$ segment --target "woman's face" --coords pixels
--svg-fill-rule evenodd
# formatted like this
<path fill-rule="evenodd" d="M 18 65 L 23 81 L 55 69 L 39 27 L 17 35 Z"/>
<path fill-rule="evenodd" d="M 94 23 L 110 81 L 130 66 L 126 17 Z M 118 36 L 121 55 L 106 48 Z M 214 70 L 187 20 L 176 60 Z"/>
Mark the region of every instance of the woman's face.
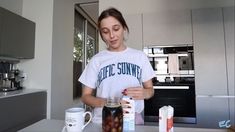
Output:
<path fill-rule="evenodd" d="M 118 20 L 111 16 L 108 17 L 103 19 L 100 24 L 100 31 L 103 39 L 107 45 L 108 46 L 108 50 L 113 51 L 121 51 L 125 49 L 124 40 L 124 29 L 120 22 Z"/>

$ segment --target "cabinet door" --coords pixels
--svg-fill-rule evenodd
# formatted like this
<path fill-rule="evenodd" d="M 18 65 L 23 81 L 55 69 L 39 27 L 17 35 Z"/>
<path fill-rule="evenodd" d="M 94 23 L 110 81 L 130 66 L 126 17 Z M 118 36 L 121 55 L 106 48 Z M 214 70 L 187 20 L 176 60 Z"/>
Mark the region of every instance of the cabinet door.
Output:
<path fill-rule="evenodd" d="M 0 132 L 16 132 L 21 129 L 26 127 L 38 121 L 46 118 L 47 106 L 47 93 L 43 91 L 41 92 L 28 93 L 27 89 L 26 92 L 24 91 L 19 95 L 16 94 L 12 96 L 6 97 L 2 97 L 1 95 L 0 104 L 1 107 L 0 112 Z M 9 115 L 10 114 L 13 118 L 9 118 Z M 8 114 L 5 113 L 9 113 L 9 114 Z"/>
<path fill-rule="evenodd" d="M 143 47 L 142 42 L 143 44 L 142 37 L 142 15 L 140 14 L 133 14 L 129 15 L 126 15 L 124 16 L 126 20 L 126 22 L 129 28 L 129 32 L 130 32 L 127 38 L 126 45 L 127 43 L 127 46 L 140 50 L 143 50 Z"/>
<path fill-rule="evenodd" d="M 172 11 L 173 10 L 169 11 L 151 13 L 144 13 L 143 16 L 143 37 L 144 45 L 161 45 L 159 46 L 166 45 L 189 44 L 192 44 L 192 35 L 191 18 L 191 14 L 190 10 L 176 10 Z"/>
<path fill-rule="evenodd" d="M 226 120 L 227 121 L 229 119 L 228 98 L 218 97 L 197 97 L 196 100 L 196 107 L 197 125 L 198 127 L 215 128 L 219 128 L 219 122 L 222 121 Z"/>
<path fill-rule="evenodd" d="M 234 81 L 234 55 L 235 57 L 234 50 L 235 49 L 234 44 L 234 27 L 235 29 L 234 24 L 234 7 L 225 7 L 227 8 L 223 8 L 224 20 L 225 35 L 226 49 L 226 57 L 227 65 L 228 79 L 229 95 L 234 96 L 235 96 Z"/>
<path fill-rule="evenodd" d="M 1 11 L 1 7 L 0 9 L 0 57 L 2 54 L 2 34 L 3 34 L 2 30 L 3 16 L 3 12 Z"/>
<path fill-rule="evenodd" d="M 210 9 L 197 9 L 192 11 L 193 32 L 194 42 L 195 73 L 195 77 L 196 95 L 227 95 L 227 85 L 226 74 L 225 47 L 224 38 L 223 25 L 222 8 L 212 8 Z"/>
<path fill-rule="evenodd" d="M 234 23 L 234 7 L 225 7 L 227 8 L 223 8 L 224 20 L 225 35 L 226 49 L 226 56 L 227 64 L 228 82 L 228 95 L 231 96 L 230 101 L 229 99 L 230 105 L 230 116 L 231 124 L 235 124 L 235 97 L 234 99 L 235 94 L 234 77 L 234 57 L 234 48 L 235 50 L 234 43 Z"/>
<path fill-rule="evenodd" d="M 235 124 L 235 98 L 234 97 L 230 97 L 229 100 L 229 113 L 231 124 Z"/>
<path fill-rule="evenodd" d="M 19 41 L 20 50 L 19 55 L 18 53 L 17 58 L 23 58 L 30 59 L 34 58 L 35 44 L 35 23 L 31 21 L 24 18 L 21 18 L 20 24 L 18 28 L 18 29 L 20 33 L 19 32 L 20 43 Z"/>
<path fill-rule="evenodd" d="M 2 10 L 3 12 L 2 33 L 3 31 L 2 37 L 1 44 L 2 42 L 1 52 L 4 56 L 11 57 L 16 57 L 19 53 L 20 47 L 19 43 L 21 38 L 20 39 L 20 34 L 17 32 L 20 30 L 18 30 L 20 23 L 20 16 L 14 14 L 6 10 Z"/>
<path fill-rule="evenodd" d="M 2 20 L 2 26 L 1 33 L 2 31 L 1 38 L 1 51 L 0 51 L 3 56 L 19 58 L 32 58 L 34 57 L 34 53 L 35 27 L 35 23 L 32 22 L 22 17 L 4 9 L 1 9 L 2 15 L 3 13 Z"/>

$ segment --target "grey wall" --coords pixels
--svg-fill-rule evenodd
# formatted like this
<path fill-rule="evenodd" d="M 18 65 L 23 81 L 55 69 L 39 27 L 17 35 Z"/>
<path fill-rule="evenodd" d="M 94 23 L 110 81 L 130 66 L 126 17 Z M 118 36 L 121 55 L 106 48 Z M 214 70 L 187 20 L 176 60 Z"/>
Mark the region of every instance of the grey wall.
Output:
<path fill-rule="evenodd" d="M 72 105 L 73 99 L 73 64 L 73 58 L 72 54 L 73 48 L 73 30 L 74 18 L 73 20 L 74 14 L 74 6 L 72 1 L 70 0 L 55 0 L 54 3 L 53 26 L 53 30 L 52 53 L 52 71 L 51 76 L 52 74 L 51 87 L 51 118 L 59 119 L 64 118 L 64 112 L 63 110 Z"/>
<path fill-rule="evenodd" d="M 73 100 L 73 50 L 74 20 L 74 5 L 81 0 L 54 0 L 53 9 L 53 28 L 52 43 L 52 47 L 51 74 L 51 118 L 54 119 L 64 119 L 64 113 L 65 109 L 66 109 L 73 106 L 80 106 L 80 101 L 79 99 L 75 100 Z"/>

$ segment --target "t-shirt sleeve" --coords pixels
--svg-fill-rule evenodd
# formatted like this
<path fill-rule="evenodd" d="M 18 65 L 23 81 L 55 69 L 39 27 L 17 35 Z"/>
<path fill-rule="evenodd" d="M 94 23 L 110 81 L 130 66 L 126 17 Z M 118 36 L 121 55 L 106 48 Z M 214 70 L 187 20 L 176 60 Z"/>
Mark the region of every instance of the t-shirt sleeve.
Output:
<path fill-rule="evenodd" d="M 143 61 L 142 76 L 142 82 L 148 81 L 149 80 L 155 77 L 155 73 L 153 69 L 147 56 L 144 54 L 143 57 Z"/>
<path fill-rule="evenodd" d="M 97 78 L 98 75 L 97 71 L 98 73 L 97 67 L 98 67 L 94 60 L 95 59 L 91 59 L 90 61 L 85 68 L 78 80 L 79 81 L 86 86 L 91 87 L 89 88 L 94 88 L 95 90 L 96 86 Z"/>

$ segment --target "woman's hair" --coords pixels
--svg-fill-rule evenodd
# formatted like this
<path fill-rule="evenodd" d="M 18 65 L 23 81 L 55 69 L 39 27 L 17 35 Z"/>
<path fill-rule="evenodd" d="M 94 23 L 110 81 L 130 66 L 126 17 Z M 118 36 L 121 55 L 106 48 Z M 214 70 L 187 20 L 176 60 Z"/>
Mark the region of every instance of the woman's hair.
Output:
<path fill-rule="evenodd" d="M 124 18 L 123 17 L 121 12 L 116 9 L 112 7 L 110 8 L 109 8 L 103 11 L 100 15 L 98 19 L 98 27 L 100 30 L 100 26 L 101 22 L 103 19 L 108 17 L 111 16 L 118 20 L 121 24 L 123 27 L 123 28 L 127 30 L 128 33 L 129 31 L 129 29 Z"/>

